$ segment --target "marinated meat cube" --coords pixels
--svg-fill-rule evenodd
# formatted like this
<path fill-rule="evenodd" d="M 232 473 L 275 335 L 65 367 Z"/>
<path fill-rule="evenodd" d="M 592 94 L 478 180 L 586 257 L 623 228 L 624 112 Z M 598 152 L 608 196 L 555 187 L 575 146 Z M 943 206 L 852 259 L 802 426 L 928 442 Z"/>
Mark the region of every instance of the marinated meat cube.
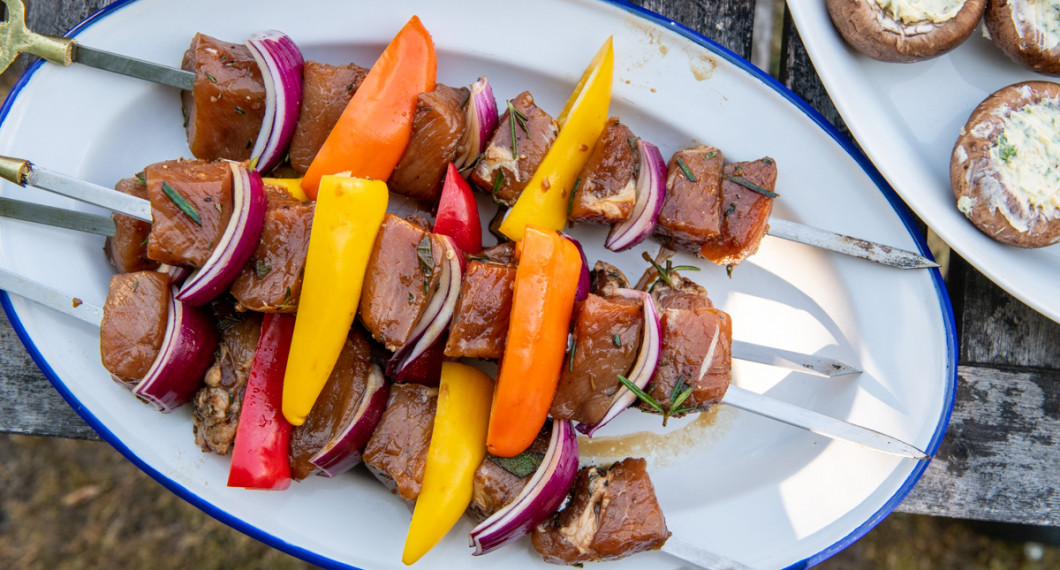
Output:
<path fill-rule="evenodd" d="M 159 263 L 147 257 L 147 243 L 151 228 L 151 223 L 118 213 L 113 213 L 112 217 L 115 227 L 115 234 L 106 238 L 104 246 L 104 252 L 119 274 L 156 269 Z M 139 176 L 120 180 L 115 187 L 117 191 L 147 200 L 147 189 L 141 173 Z"/>
<path fill-rule="evenodd" d="M 261 315 L 254 313 L 236 313 L 229 303 L 215 303 L 215 314 L 222 329 L 219 346 L 214 363 L 207 371 L 204 377 L 204 385 L 193 397 L 193 431 L 196 444 L 205 452 L 227 455 L 231 450 L 237 430 L 245 388 L 253 362 L 261 329 Z"/>
<path fill-rule="evenodd" d="M 359 305 L 360 318 L 367 330 L 390 351 L 396 351 L 408 341 L 412 331 L 438 286 L 445 248 L 423 228 L 391 214 L 386 214 L 377 235 L 369 261 Z"/>
<path fill-rule="evenodd" d="M 533 96 L 528 92 L 522 92 L 509 102 L 518 111 L 513 118 L 511 110 L 505 110 L 499 120 L 499 124 L 471 177 L 471 181 L 482 191 L 491 194 L 495 201 L 509 206 L 514 204 L 558 135 L 559 127 L 553 118 L 534 104 Z M 515 151 L 513 155 L 512 132 L 515 136 Z"/>
<path fill-rule="evenodd" d="M 306 60 L 303 73 L 303 96 L 296 128 L 289 147 L 290 166 L 298 172 L 304 174 L 352 97 L 367 74 L 369 70 L 352 63 L 340 67 Z"/>
<path fill-rule="evenodd" d="M 309 460 L 343 430 L 351 422 L 366 391 L 370 376 L 374 370 L 376 374 L 382 374 L 371 360 L 371 348 L 365 335 L 355 326 L 350 332 L 329 378 L 304 423 L 292 430 L 290 445 L 290 457 L 292 476 L 295 480 L 303 480 L 317 469 Z"/>
<path fill-rule="evenodd" d="M 314 212 L 315 203 L 301 203 L 279 188 L 266 186 L 268 205 L 260 241 L 247 264 L 232 284 L 230 291 L 239 303 L 238 309 L 265 312 L 294 313 L 297 308 Z"/>
<path fill-rule="evenodd" d="M 646 391 L 667 411 L 673 413 L 672 401 L 690 386 L 694 391 L 679 407 L 684 411 L 705 410 L 722 399 L 732 379 L 731 358 L 732 328 L 730 315 L 716 308 L 703 306 L 687 308 L 674 308 L 665 306 L 659 306 L 662 335 L 662 344 L 658 365 Z M 674 297 L 683 302 L 689 301 L 689 297 Z M 642 410 L 651 411 L 650 407 L 642 403 Z M 685 412 L 673 414 L 679 417 Z"/>
<path fill-rule="evenodd" d="M 622 288 L 629 288 L 630 284 L 623 272 L 613 265 L 602 261 L 597 261 L 590 273 L 590 288 L 591 292 L 605 297 L 613 295 L 615 289 Z"/>
<path fill-rule="evenodd" d="M 444 354 L 451 357 L 498 359 L 503 356 L 509 323 L 516 266 L 473 260 L 468 264 L 461 286 L 460 295 L 454 313 Z"/>
<path fill-rule="evenodd" d="M 467 510 L 469 517 L 478 524 L 515 500 L 536 471 L 548 450 L 551 433 L 551 429 L 546 421 L 546 426 L 527 450 L 514 458 L 498 458 L 489 454 L 484 458 L 474 475 L 471 501 Z"/>
<path fill-rule="evenodd" d="M 660 549 L 671 535 L 667 528 L 643 459 L 639 458 L 628 458 L 607 468 L 595 466 L 582 468 L 576 476 L 573 488 L 573 496 L 568 506 L 549 521 L 538 526 L 532 534 L 532 544 L 546 562 L 557 564 L 580 564 L 585 562 L 621 559 L 637 552 Z"/>
<path fill-rule="evenodd" d="M 636 199 L 636 179 L 640 158 L 636 146 L 636 138 L 632 131 L 616 117 L 611 117 L 608 121 L 588 160 L 580 172 L 572 201 L 569 218 L 573 222 L 585 222 L 612 224 L 626 220 L 631 215 Z"/>
<path fill-rule="evenodd" d="M 171 265 L 188 265 L 200 267 L 206 262 L 225 231 L 233 209 L 231 170 L 226 162 L 214 162 L 174 160 L 150 165 L 144 171 L 153 220 L 152 228 L 148 241 L 148 254 L 151 259 Z M 177 204 L 182 200 L 188 203 L 193 214 L 198 217 L 198 222 Z"/>
<path fill-rule="evenodd" d="M 707 290 L 702 286 L 675 273 L 671 273 L 669 277 L 673 285 L 669 285 L 660 280 L 651 290 L 651 294 L 659 310 L 670 309 L 689 309 L 701 307 L 708 308 L 713 307 L 713 302 L 709 299 Z"/>
<path fill-rule="evenodd" d="M 658 217 L 654 234 L 665 244 L 673 248 L 697 254 L 702 243 L 721 232 L 721 186 L 723 166 L 722 152 L 713 147 L 702 145 L 695 148 L 676 152 L 668 163 L 667 170 L 666 197 Z"/>
<path fill-rule="evenodd" d="M 477 256 L 496 263 L 511 264 L 516 264 L 516 260 L 515 243 L 510 241 L 506 241 L 482 250 Z"/>
<path fill-rule="evenodd" d="M 166 274 L 153 271 L 141 271 L 133 273 L 116 274 L 111 277 L 108 294 L 103 310 L 103 316 L 100 326 L 100 348 L 102 364 L 116 379 L 131 387 L 145 376 L 159 353 L 167 325 L 167 312 L 170 299 L 169 279 Z"/>
<path fill-rule="evenodd" d="M 557 389 L 549 412 L 554 419 L 566 419 L 587 425 L 595 425 L 601 421 L 613 404 L 616 394 L 622 386 L 618 376 L 627 376 L 636 359 L 643 332 L 643 310 L 639 301 L 622 298 L 607 298 L 589 293 L 576 317 L 573 335 L 573 347 L 562 370 Z"/>
<path fill-rule="evenodd" d="M 440 195 L 441 183 L 448 164 L 454 160 L 461 140 L 467 128 L 465 110 L 470 94 L 468 87 L 455 89 L 438 83 L 433 91 L 419 94 L 417 101 L 409 143 L 390 177 L 387 185 L 391 191 L 422 201 L 435 202 Z"/>
<path fill-rule="evenodd" d="M 400 383 L 392 386 L 387 407 L 379 424 L 368 443 L 362 458 L 370 472 L 393 492 L 409 502 L 414 502 L 420 491 L 436 413 L 438 390 L 418 384 Z"/>
<path fill-rule="evenodd" d="M 199 159 L 208 160 L 228 159 L 240 161 L 249 159 L 264 117 L 266 93 L 261 71 L 248 48 L 240 44 L 229 43 L 201 34 L 196 34 L 184 55 L 181 68 L 195 73 L 194 90 L 181 92 L 182 105 L 188 142 L 192 154 Z"/>
<path fill-rule="evenodd" d="M 775 187 L 777 175 L 776 161 L 767 157 L 751 162 L 733 163 L 725 166 L 721 191 L 722 225 L 720 234 L 703 243 L 698 255 L 720 265 L 737 265 L 750 255 L 756 252 L 763 237 L 768 229 L 768 220 L 771 214 L 774 199 L 767 194 L 761 193 L 758 188 L 771 194 Z"/>

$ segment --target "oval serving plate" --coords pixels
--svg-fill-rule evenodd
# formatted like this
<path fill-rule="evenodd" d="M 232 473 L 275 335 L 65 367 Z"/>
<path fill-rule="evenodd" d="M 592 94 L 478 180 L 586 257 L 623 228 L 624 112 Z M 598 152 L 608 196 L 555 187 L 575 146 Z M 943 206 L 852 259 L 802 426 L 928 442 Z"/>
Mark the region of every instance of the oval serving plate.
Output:
<path fill-rule="evenodd" d="M 957 208 L 950 184 L 950 156 L 960 131 L 977 105 L 1003 86 L 1027 80 L 1057 80 L 1025 69 L 1008 59 L 980 30 L 951 52 L 926 61 L 909 64 L 884 63 L 864 56 L 847 46 L 833 26 L 824 3 L 817 0 L 789 1 L 790 10 L 814 65 L 842 117 L 866 153 L 911 208 L 960 255 L 1005 290 L 1044 315 L 1060 323 L 1060 245 L 1028 250 L 999 243 L 979 231 Z"/>
<path fill-rule="evenodd" d="M 312 60 L 369 65 L 410 15 L 419 14 L 439 47 L 439 81 L 459 86 L 487 74 L 501 102 L 528 88 L 544 108 L 557 113 L 590 57 L 609 34 L 616 39 L 616 79 L 611 111 L 669 156 L 676 149 L 703 141 L 717 146 L 733 161 L 772 156 L 780 167 L 776 216 L 924 252 L 925 247 L 899 202 L 875 171 L 809 107 L 751 65 L 688 29 L 635 7 L 596 2 L 551 0 L 515 13 L 483 0 L 454 11 L 428 1 L 353 6 L 338 0 L 319 1 L 310 12 L 291 12 L 289 2 L 141 1 L 117 4 L 78 28 L 77 35 L 85 44 L 154 61 L 177 63 L 195 31 L 236 42 L 261 29 L 283 28 Z M 736 384 L 885 432 L 934 453 L 945 430 L 953 400 L 956 370 L 952 313 L 938 271 L 900 271 L 766 237 L 759 252 L 727 278 L 724 269 L 684 257 L 676 262 L 703 265 L 703 271 L 686 274 L 707 286 L 716 304 L 732 314 L 737 339 L 843 359 L 866 371 L 855 377 L 826 379 L 743 362 L 733 364 Z M 927 463 L 893 457 L 819 437 L 721 405 L 713 412 L 660 427 L 658 418 L 630 411 L 596 436 L 619 438 L 632 454 L 646 456 L 661 505 L 674 537 L 763 569 L 812 565 L 854 541 L 886 516 L 911 489 Z M 334 480 L 314 478 L 277 493 L 227 489 L 227 459 L 201 453 L 193 443 L 189 410 L 158 415 L 111 381 L 98 360 L 98 331 L 12 296 L 4 305 L 31 354 L 64 397 L 116 448 L 171 490 L 221 520 L 276 547 L 321 565 L 398 569 L 410 512 L 361 469 Z M 4 108 L 0 152 L 108 186 L 154 161 L 188 155 L 175 91 L 86 68 L 46 65 L 25 76 Z M 0 227 L 0 265 L 101 305 L 111 270 L 100 251 L 102 239 L 6 220 Z M 465 536 L 471 525 L 463 520 L 417 567 L 545 567 L 526 541 L 485 557 L 471 557 Z M 639 256 L 651 243 L 618 256 L 602 248 L 603 229 L 576 227 L 589 259 L 608 259 L 635 278 L 645 267 Z M 2 194 L 88 211 L 88 207 L 37 191 L 3 185 Z M 678 567 L 680 562 L 662 553 L 643 553 L 610 567 Z M 606 452 L 594 452 L 592 460 L 607 461 Z"/>

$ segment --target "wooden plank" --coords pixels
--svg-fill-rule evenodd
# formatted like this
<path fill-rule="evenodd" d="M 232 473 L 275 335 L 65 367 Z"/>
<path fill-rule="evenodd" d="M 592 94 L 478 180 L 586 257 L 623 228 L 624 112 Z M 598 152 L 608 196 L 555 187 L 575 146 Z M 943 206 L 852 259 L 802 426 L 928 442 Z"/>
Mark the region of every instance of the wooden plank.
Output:
<path fill-rule="evenodd" d="M 755 0 L 728 0 L 721 2 L 706 0 L 695 0 L 676 2 L 669 0 L 633 0 L 634 3 L 681 23 L 717 42 L 746 59 L 750 59 L 752 48 L 752 34 Z"/>
<path fill-rule="evenodd" d="M 959 370 L 957 402 L 947 434 L 936 456 L 920 481 L 898 510 L 904 512 L 961 518 L 1040 525 L 1060 525 L 1060 425 L 1060 372 L 1052 371 L 1005 372 L 996 368 L 963 366 Z"/>

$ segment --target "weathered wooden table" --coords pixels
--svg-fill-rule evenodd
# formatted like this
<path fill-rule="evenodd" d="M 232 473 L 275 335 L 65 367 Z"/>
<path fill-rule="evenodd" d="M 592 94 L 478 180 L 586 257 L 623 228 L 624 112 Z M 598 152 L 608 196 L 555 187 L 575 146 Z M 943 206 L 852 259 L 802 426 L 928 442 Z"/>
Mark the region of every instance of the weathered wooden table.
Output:
<path fill-rule="evenodd" d="M 898 508 L 903 512 L 1003 522 L 1060 526 L 1060 392 L 1060 325 L 1038 314 L 994 285 L 960 258 L 951 259 L 947 283 L 956 316 L 959 345 L 959 389 L 950 427 L 938 454 L 915 489 Z M 71 438 L 98 439 L 97 435 L 57 393 L 30 359 L 4 315 L 0 315 L 0 431 Z M 691 27 L 745 57 L 751 57 L 755 0 L 648 0 L 637 3 Z M 846 132 L 811 64 L 789 16 L 785 15 L 778 78 Z M 109 1 L 95 0 L 33 0 L 28 9 L 27 22 L 31 29 L 44 33 L 60 34 Z"/>

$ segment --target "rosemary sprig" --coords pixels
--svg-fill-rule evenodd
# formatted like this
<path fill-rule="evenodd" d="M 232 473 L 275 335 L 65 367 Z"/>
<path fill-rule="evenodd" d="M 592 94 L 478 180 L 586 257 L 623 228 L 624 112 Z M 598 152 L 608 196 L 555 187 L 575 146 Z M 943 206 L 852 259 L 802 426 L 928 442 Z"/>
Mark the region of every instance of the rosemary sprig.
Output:
<path fill-rule="evenodd" d="M 617 375 L 618 379 L 623 385 L 637 396 L 643 402 L 658 412 L 665 414 L 665 412 L 660 404 L 651 396 L 645 392 L 639 387 L 623 375 Z"/>
<path fill-rule="evenodd" d="M 174 188 L 168 182 L 163 181 L 161 187 L 164 194 L 193 222 L 197 225 L 202 226 L 200 215 L 192 204 Z"/>
<path fill-rule="evenodd" d="M 576 192 L 584 180 L 579 176 L 576 180 L 571 192 L 569 199 L 568 198 L 567 213 L 568 217 L 569 217 L 573 208 L 574 200 L 575 202 Z"/>
<path fill-rule="evenodd" d="M 689 265 L 684 265 L 674 266 L 670 260 L 666 260 L 666 267 L 660 265 L 646 252 L 642 252 L 642 258 L 649 262 L 656 271 L 658 275 L 656 282 L 648 289 L 651 291 L 659 280 L 663 282 L 671 287 L 675 286 L 671 277 L 671 273 L 675 271 L 699 271 L 700 267 Z"/>
<path fill-rule="evenodd" d="M 507 107 L 509 114 L 509 120 L 511 135 L 512 152 L 513 160 L 518 160 L 518 154 L 516 136 L 516 127 L 517 123 L 524 133 L 529 134 L 526 122 L 528 118 L 512 104 L 511 100 L 507 100 Z"/>
<path fill-rule="evenodd" d="M 724 178 L 740 185 L 748 189 L 770 198 L 775 198 L 779 197 L 779 194 L 757 185 L 739 176 L 725 175 Z"/>
<path fill-rule="evenodd" d="M 705 158 L 708 160 L 710 160 L 717 156 L 718 152 L 717 150 L 711 150 L 710 152 L 706 153 Z"/>
<path fill-rule="evenodd" d="M 690 396 L 694 392 L 694 387 L 684 385 L 683 379 L 680 379 L 671 394 L 669 404 L 666 409 L 653 397 L 645 392 L 639 387 L 627 378 L 621 375 L 617 375 L 620 382 L 643 402 L 650 407 L 663 415 L 663 425 L 666 425 L 670 417 L 696 410 L 692 407 L 680 407 Z"/>
<path fill-rule="evenodd" d="M 692 182 L 696 182 L 698 178 L 696 178 L 682 158 L 676 156 L 676 161 L 678 165 L 687 179 Z"/>

